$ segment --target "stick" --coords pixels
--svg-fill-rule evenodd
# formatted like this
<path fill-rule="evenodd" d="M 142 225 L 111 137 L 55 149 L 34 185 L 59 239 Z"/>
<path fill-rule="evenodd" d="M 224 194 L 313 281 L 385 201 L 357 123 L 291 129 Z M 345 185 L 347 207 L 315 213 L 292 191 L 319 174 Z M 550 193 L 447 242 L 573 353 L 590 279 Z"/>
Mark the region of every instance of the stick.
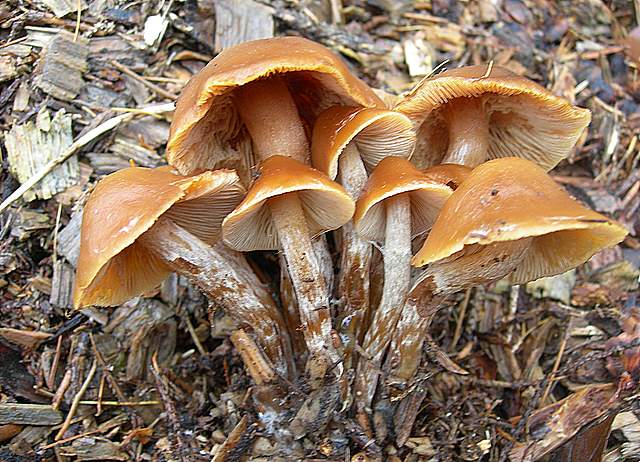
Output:
<path fill-rule="evenodd" d="M 97 369 L 97 361 L 94 361 L 85 380 L 76 396 L 75 396 L 69 411 L 65 420 L 62 426 L 59 431 L 56 435 L 54 439 L 56 441 L 60 440 L 68 429 L 75 414 L 82 398 L 84 394 L 89 386 L 92 379 Z"/>
<path fill-rule="evenodd" d="M 50 173 L 56 167 L 64 162 L 78 150 L 86 145 L 101 135 L 115 128 L 123 122 L 127 121 L 133 118 L 133 114 L 127 113 L 112 118 L 92 129 L 79 138 L 57 158 L 47 163 L 40 171 L 30 178 L 0 204 L 0 214 L 4 211 L 13 203 Z M 173 111 L 174 107 L 174 103 L 165 103 L 145 108 L 146 112 L 160 113 Z"/>

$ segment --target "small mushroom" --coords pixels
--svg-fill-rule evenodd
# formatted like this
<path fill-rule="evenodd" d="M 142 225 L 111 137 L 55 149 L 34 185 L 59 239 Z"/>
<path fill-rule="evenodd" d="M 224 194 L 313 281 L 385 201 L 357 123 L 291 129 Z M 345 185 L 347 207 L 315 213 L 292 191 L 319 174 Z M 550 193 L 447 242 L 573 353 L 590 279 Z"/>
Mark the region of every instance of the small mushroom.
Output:
<path fill-rule="evenodd" d="M 405 159 L 398 157 L 387 157 L 380 162 L 371 175 L 357 204 L 353 221 L 356 231 L 364 237 L 372 241 L 383 242 L 384 282 L 382 297 L 364 341 L 363 346 L 370 360 L 359 363 L 355 388 L 357 400 L 360 407 L 369 405 L 375 391 L 377 372 L 396 324 L 410 286 L 410 277 L 411 245 L 412 237 L 426 232 L 435 220 L 440 210 L 453 191 L 443 184 L 432 181 Z"/>
<path fill-rule="evenodd" d="M 455 163 L 475 167 L 488 159 L 515 156 L 526 158 L 535 162 L 546 170 L 550 170 L 569 153 L 590 121 L 590 113 L 587 109 L 577 108 L 530 80 L 497 66 L 466 66 L 449 70 L 421 82 L 395 106 L 394 110 L 404 113 L 415 123 L 418 133 L 414 162 L 422 168 L 441 163 Z"/>
<path fill-rule="evenodd" d="M 355 206 L 354 202 L 343 188 L 322 173 L 289 157 L 283 156 L 271 156 L 260 164 L 258 176 L 242 203 L 224 219 L 223 226 L 224 242 L 232 248 L 242 251 L 282 249 L 285 254 L 292 283 L 295 290 L 306 342 L 311 355 L 308 365 L 311 377 L 314 381 L 322 378 L 328 367 L 339 363 L 341 358 L 333 344 L 331 319 L 328 294 L 323 277 L 319 276 L 317 260 L 311 244 L 311 237 L 339 227 L 351 219 Z"/>
<path fill-rule="evenodd" d="M 320 114 L 314 126 L 311 145 L 312 161 L 314 167 L 324 172 L 334 181 L 336 177 L 353 199 L 357 200 L 368 178 L 368 174 L 385 156 L 398 156 L 406 158 L 411 155 L 415 142 L 415 136 L 411 122 L 407 117 L 397 112 L 374 108 L 358 108 L 342 106 L 334 106 Z M 362 341 L 361 335 L 367 327 L 361 324 L 369 311 L 369 279 L 371 255 L 371 243 L 354 231 L 352 222 L 348 222 L 341 228 L 342 246 L 338 287 L 340 296 L 344 303 L 343 312 L 349 334 L 353 340 Z"/>
<path fill-rule="evenodd" d="M 414 375 L 418 365 L 422 343 L 432 318 L 446 295 L 477 285 L 490 283 L 509 275 L 513 284 L 521 284 L 543 277 L 562 273 L 583 263 L 596 253 L 623 240 L 628 232 L 622 225 L 598 213 L 586 208 L 571 197 L 539 167 L 530 161 L 518 158 L 504 158 L 489 161 L 474 169 L 445 204 L 424 245 L 411 261 L 413 265 L 419 267 L 429 265 L 414 285 L 403 308 L 402 321 L 398 324 L 387 361 L 388 369 L 395 380 L 404 383 Z"/>
<path fill-rule="evenodd" d="M 242 199 L 244 191 L 235 172 L 223 170 L 187 177 L 176 175 L 164 168 L 154 169 L 132 167 L 114 173 L 101 180 L 92 193 L 84 209 L 81 233 L 81 244 L 74 291 L 74 306 L 78 308 L 90 305 L 113 306 L 155 288 L 173 271 L 186 277 L 203 291 L 211 301 L 221 306 L 248 330 L 252 331 L 278 373 L 287 378 L 290 358 L 286 327 L 276 306 L 241 254 L 229 255 L 230 249 L 209 246 L 219 240 L 222 220 Z"/>

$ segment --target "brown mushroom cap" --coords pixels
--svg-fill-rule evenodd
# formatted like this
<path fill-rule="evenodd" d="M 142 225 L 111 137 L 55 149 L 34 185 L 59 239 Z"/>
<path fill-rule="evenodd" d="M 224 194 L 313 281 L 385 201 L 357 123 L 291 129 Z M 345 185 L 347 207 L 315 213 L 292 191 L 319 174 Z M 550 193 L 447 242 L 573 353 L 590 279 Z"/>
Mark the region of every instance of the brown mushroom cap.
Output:
<path fill-rule="evenodd" d="M 539 167 L 529 161 L 518 158 L 504 158 L 487 162 L 476 168 L 452 195 L 441 211 L 423 247 L 414 257 L 412 262 L 413 266 L 422 266 L 448 258 L 474 244 L 486 246 L 502 242 L 533 238 L 522 262 L 513 274 L 512 282 L 516 284 L 564 272 L 586 261 L 598 251 L 621 241 L 627 234 L 626 229 L 616 222 L 583 206 L 572 198 Z"/>
<path fill-rule="evenodd" d="M 426 176 L 432 180 L 446 185 L 450 187 L 454 190 L 458 188 L 461 183 L 468 177 L 472 170 L 471 168 L 463 165 L 453 164 L 440 164 L 428 168 L 422 171 Z"/>
<path fill-rule="evenodd" d="M 241 251 L 264 250 L 276 250 L 280 248 L 279 238 L 272 221 L 267 201 L 271 198 L 294 192 L 299 196 L 311 236 L 319 235 L 327 231 L 338 228 L 351 219 L 355 206 L 354 201 L 340 185 L 332 181 L 324 174 L 289 157 L 276 155 L 264 160 L 259 166 L 259 176 L 254 182 L 242 203 L 226 217 L 222 225 L 224 242 L 233 249 Z"/>
<path fill-rule="evenodd" d="M 101 180 L 92 193 L 84 209 L 81 233 L 81 242 L 73 304 L 77 307 L 91 305 L 107 306 L 120 304 L 133 297 L 158 286 L 170 272 L 169 268 L 151 252 L 136 240 L 151 227 L 160 216 L 166 216 L 205 242 L 212 243 L 219 239 L 222 220 L 242 199 L 244 191 L 235 172 L 224 170 L 208 172 L 192 177 L 174 175 L 165 169 L 152 169 L 133 167 L 116 172 Z"/>
<path fill-rule="evenodd" d="M 412 123 L 406 116 L 398 112 L 376 108 L 360 108 L 341 106 L 336 106 L 326 110 L 319 115 L 314 126 L 311 145 L 312 155 L 312 162 L 315 168 L 328 174 L 331 179 L 335 179 L 338 172 L 338 160 L 345 147 L 353 140 L 356 144 L 366 167 L 370 172 L 384 157 L 391 156 L 410 157 L 415 144 L 415 136 Z"/>
<path fill-rule="evenodd" d="M 516 156 L 528 158 L 546 170 L 550 170 L 566 157 L 590 121 L 590 110 L 575 107 L 534 82 L 495 65 L 487 77 L 488 66 L 482 65 L 465 67 L 449 70 L 421 82 L 393 108 L 407 115 L 418 126 L 418 138 L 414 157 L 420 168 L 440 163 L 446 152 L 448 144 L 446 108 L 448 103 L 466 98 L 482 98 L 485 110 L 489 117 L 489 143 L 487 159 Z"/>
<path fill-rule="evenodd" d="M 356 231 L 367 239 L 374 241 L 383 241 L 385 237 L 385 221 L 386 213 L 384 205 L 385 199 L 404 193 L 408 193 L 410 197 L 412 221 L 412 234 L 417 235 L 426 231 L 430 228 L 444 204 L 452 193 L 452 189 L 427 177 L 407 160 L 399 157 L 387 157 L 380 162 L 371 175 L 356 205 L 356 209 L 353 219 Z"/>
<path fill-rule="evenodd" d="M 211 169 L 219 166 L 240 167 L 238 159 L 250 163 L 243 158 L 251 159 L 251 142 L 236 111 L 233 100 L 233 91 L 241 86 L 260 79 L 279 76 L 285 80 L 303 117 L 316 116 L 320 111 L 337 104 L 371 107 L 385 107 L 383 103 L 367 85 L 350 73 L 344 62 L 322 45 L 297 37 L 280 37 L 246 42 L 222 52 L 188 82 L 177 102 L 167 147 L 167 160 L 182 173 L 191 173 L 200 169 Z"/>

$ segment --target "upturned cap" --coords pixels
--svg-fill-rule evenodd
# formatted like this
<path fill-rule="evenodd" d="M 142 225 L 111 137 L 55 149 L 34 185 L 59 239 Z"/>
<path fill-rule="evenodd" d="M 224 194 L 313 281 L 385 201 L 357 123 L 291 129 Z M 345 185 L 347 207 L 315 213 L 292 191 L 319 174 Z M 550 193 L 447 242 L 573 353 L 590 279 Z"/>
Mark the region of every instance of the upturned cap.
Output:
<path fill-rule="evenodd" d="M 162 216 L 167 217 L 208 244 L 219 240 L 222 220 L 242 199 L 244 191 L 235 172 L 226 170 L 205 173 L 190 177 L 176 175 L 164 168 L 156 169 L 133 167 L 124 169 L 107 176 L 98 183 L 84 207 L 81 233 L 81 243 L 74 292 L 74 306 L 100 305 L 105 306 L 118 305 L 131 298 L 157 287 L 171 271 L 155 254 L 136 240 L 152 226 Z"/>
<path fill-rule="evenodd" d="M 395 105 L 394 109 L 407 115 L 417 126 L 418 136 L 415 156 L 425 157 L 428 165 L 437 165 L 445 155 L 448 143 L 444 108 L 454 100 L 469 98 L 483 98 L 485 110 L 489 119 L 489 134 L 488 159 L 516 156 L 529 159 L 548 171 L 567 156 L 590 121 L 591 115 L 589 110 L 576 107 L 532 81 L 495 65 L 490 70 L 485 64 L 452 69 L 422 81 Z"/>
<path fill-rule="evenodd" d="M 297 194 L 300 200 L 310 233 L 315 236 L 330 230 L 338 228 L 351 219 L 355 206 L 354 202 L 345 190 L 338 184 L 332 181 L 323 173 L 290 157 L 275 155 L 263 161 L 259 167 L 259 175 L 249 190 L 244 200 L 225 219 L 222 226 L 224 242 L 231 248 L 241 251 L 264 250 L 276 250 L 280 248 L 279 237 L 273 224 L 268 206 L 268 199 L 286 194 Z"/>
<path fill-rule="evenodd" d="M 334 106 L 321 113 L 314 126 L 311 146 L 312 160 L 314 167 L 328 174 L 331 179 L 335 179 L 338 172 L 338 159 L 347 145 L 352 142 L 356 143 L 366 168 L 370 171 L 385 157 L 390 156 L 409 158 L 414 149 L 415 141 L 415 134 L 411 120 L 400 112 L 376 108 L 362 108 L 342 106 Z"/>

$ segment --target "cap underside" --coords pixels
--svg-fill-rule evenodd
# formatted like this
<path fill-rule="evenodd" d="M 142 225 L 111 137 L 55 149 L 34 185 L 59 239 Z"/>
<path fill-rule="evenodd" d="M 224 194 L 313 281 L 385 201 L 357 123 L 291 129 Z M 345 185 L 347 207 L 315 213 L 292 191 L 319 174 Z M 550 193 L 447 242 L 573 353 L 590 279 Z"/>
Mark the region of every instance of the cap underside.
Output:
<path fill-rule="evenodd" d="M 95 189 L 85 207 L 83 218 L 81 245 L 74 294 L 74 303 L 76 307 L 91 305 L 116 305 L 157 287 L 170 272 L 169 268 L 151 252 L 136 240 L 153 225 L 158 218 L 163 215 L 171 219 L 177 224 L 206 242 L 211 243 L 219 239 L 220 227 L 223 218 L 241 199 L 244 192 L 235 173 L 230 171 L 209 172 L 189 178 L 174 175 L 166 171 L 140 168 L 136 167 L 119 171 L 103 179 Z"/>

